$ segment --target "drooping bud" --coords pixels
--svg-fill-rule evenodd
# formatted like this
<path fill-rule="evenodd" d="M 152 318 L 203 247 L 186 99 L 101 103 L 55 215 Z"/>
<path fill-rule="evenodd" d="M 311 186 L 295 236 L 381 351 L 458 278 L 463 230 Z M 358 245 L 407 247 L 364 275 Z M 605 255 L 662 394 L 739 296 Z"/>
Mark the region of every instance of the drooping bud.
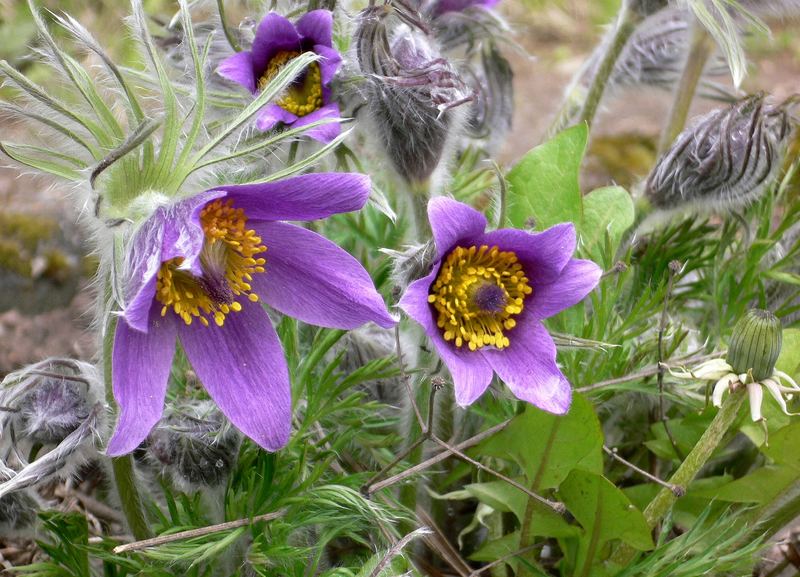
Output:
<path fill-rule="evenodd" d="M 780 321 L 769 311 L 758 309 L 751 309 L 735 325 L 727 356 L 728 361 L 735 373 L 740 375 L 751 372 L 753 379 L 757 382 L 771 377 L 781 350 L 782 342 L 782 330 Z"/>
<path fill-rule="evenodd" d="M 740 0 L 739 3 L 744 10 L 760 18 L 796 19 L 800 17 L 800 0 Z"/>
<path fill-rule="evenodd" d="M 146 442 L 146 451 L 148 459 L 159 467 L 164 475 L 170 477 L 179 487 L 194 490 L 205 487 L 218 487 L 224 484 L 236 461 L 241 437 L 237 430 L 230 425 L 213 403 L 201 401 L 187 404 L 168 410 L 150 434 Z"/>
<path fill-rule="evenodd" d="M 377 125 L 378 131 L 389 158 L 400 175 L 410 183 L 422 183 L 427 181 L 442 161 L 450 137 L 458 131 L 465 115 L 455 108 L 473 99 L 472 94 L 453 66 L 442 55 L 418 13 L 401 3 L 372 6 L 362 11 L 356 37 L 357 52 L 360 68 L 367 77 L 367 106 Z M 394 14 L 401 22 L 390 38 L 387 28 L 387 19 Z"/>
<path fill-rule="evenodd" d="M 612 86 L 619 87 L 651 86 L 669 90 L 676 84 L 684 69 L 690 43 L 691 32 L 690 28 L 691 14 L 687 9 L 675 8 L 657 12 L 643 21 L 637 28 L 627 43 L 615 66 L 611 79 Z M 704 70 L 706 76 L 720 76 L 728 73 L 728 68 L 723 58 L 714 56 Z M 599 54 L 595 54 L 590 68 L 593 72 L 599 64 Z"/>
<path fill-rule="evenodd" d="M 734 208 L 754 201 L 772 184 L 780 168 L 783 153 L 792 130 L 787 104 L 773 105 L 767 102 L 763 93 L 741 99 L 726 109 L 713 111 L 701 117 L 679 135 L 672 147 L 658 162 L 647 181 L 645 194 L 655 207 L 668 209 L 691 203 L 713 207 Z"/>
<path fill-rule="evenodd" d="M 489 152 L 498 149 L 512 125 L 514 104 L 513 72 L 509 63 L 500 52 L 494 42 L 489 42 L 482 47 L 480 64 L 470 82 L 475 94 L 475 99 L 472 105 L 468 127 L 471 137 L 485 139 Z"/>
<path fill-rule="evenodd" d="M 429 274 L 436 259 L 436 250 L 433 241 L 419 245 L 411 246 L 403 251 L 396 251 L 388 249 L 381 250 L 392 258 L 392 277 L 395 285 L 401 293 L 413 282 Z"/>
<path fill-rule="evenodd" d="M 34 525 L 39 507 L 38 503 L 32 494 L 27 490 L 23 490 L 12 493 L 0 497 L 0 535 L 7 536 L 18 534 L 30 528 Z M 7 481 L 11 476 L 2 471 L 2 464 L 0 464 L 0 482 Z"/>
<path fill-rule="evenodd" d="M 37 386 L 27 393 L 19 402 L 19 419 L 22 426 L 23 433 L 33 441 L 45 444 L 58 443 L 77 428 L 88 416 L 90 408 L 86 395 L 88 386 L 72 377 L 57 376 L 43 377 Z"/>

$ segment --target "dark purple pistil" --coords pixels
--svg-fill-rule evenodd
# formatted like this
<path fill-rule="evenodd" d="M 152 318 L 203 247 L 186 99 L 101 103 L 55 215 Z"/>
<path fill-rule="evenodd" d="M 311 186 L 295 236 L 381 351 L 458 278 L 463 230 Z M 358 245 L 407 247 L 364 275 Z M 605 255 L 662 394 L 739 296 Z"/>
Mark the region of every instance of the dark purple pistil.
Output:
<path fill-rule="evenodd" d="M 504 310 L 507 302 L 507 298 L 505 292 L 502 287 L 492 283 L 484 283 L 475 290 L 473 297 L 473 303 L 482 311 L 490 313 L 498 313 Z"/>

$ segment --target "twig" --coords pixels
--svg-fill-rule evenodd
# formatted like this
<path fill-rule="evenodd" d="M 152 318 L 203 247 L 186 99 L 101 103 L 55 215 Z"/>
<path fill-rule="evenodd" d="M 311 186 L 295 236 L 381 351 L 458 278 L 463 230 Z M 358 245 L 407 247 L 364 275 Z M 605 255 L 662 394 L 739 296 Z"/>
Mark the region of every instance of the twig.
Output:
<path fill-rule="evenodd" d="M 471 567 L 465 562 L 443 534 L 441 530 L 427 512 L 419 506 L 416 511 L 418 517 L 421 522 L 432 530 L 432 535 L 425 537 L 426 543 L 439 554 L 442 559 L 449 564 L 451 568 L 457 572 L 462 577 L 469 577 Z"/>
<path fill-rule="evenodd" d="M 501 557 L 482 567 L 473 571 L 468 577 L 479 577 L 480 574 L 511 559 L 524 554 L 543 545 L 541 542 L 536 544 L 530 545 Z"/>
<path fill-rule="evenodd" d="M 431 439 L 436 443 L 445 448 L 459 458 L 466 461 L 475 467 L 484 471 L 500 479 L 522 491 L 532 498 L 549 507 L 557 513 L 562 514 L 566 512 L 565 506 L 561 503 L 549 500 L 535 493 L 523 485 L 504 475 L 486 466 L 465 454 L 432 434 Z"/>
<path fill-rule="evenodd" d="M 382 481 L 369 486 L 364 489 L 365 494 L 371 494 L 395 484 L 428 468 L 450 457 L 454 453 L 448 449 L 416 465 Z M 469 448 L 479 443 L 504 429 L 510 424 L 511 420 L 507 420 L 499 424 L 460 443 L 453 448 L 460 450 Z"/>
<path fill-rule="evenodd" d="M 405 449 L 393 460 L 374 475 L 362 486 L 361 491 L 363 495 L 368 497 L 370 493 L 370 486 L 383 476 L 395 466 L 404 459 L 423 443 L 431 437 L 434 409 L 435 394 L 442 388 L 441 384 L 432 382 L 428 409 L 428 420 L 420 424 L 422 430 L 421 435 L 417 440 Z"/>
<path fill-rule="evenodd" d="M 66 499 L 71 497 L 77 499 L 87 511 L 98 517 L 117 524 L 124 525 L 124 519 L 118 511 L 95 499 L 78 491 L 72 490 L 64 486 L 58 486 L 54 489 L 54 493 L 58 498 Z"/>
<path fill-rule="evenodd" d="M 618 455 L 616 449 L 611 449 L 604 445 L 603 450 L 610 456 L 624 465 L 635 471 L 650 480 L 668 489 L 677 497 L 685 496 L 685 488 L 666 482 L 659 478 L 642 469 Z"/>
<path fill-rule="evenodd" d="M 660 369 L 657 363 L 650 368 L 641 371 L 616 378 L 602 381 L 594 384 L 581 387 L 575 389 L 576 392 L 583 393 L 622 383 L 633 381 L 652 376 L 657 375 Z M 681 357 L 674 360 L 685 363 L 693 363 L 700 362 L 723 355 L 725 352 L 716 352 L 702 355 Z"/>
<path fill-rule="evenodd" d="M 194 538 L 232 529 L 243 527 L 259 522 L 275 520 L 284 516 L 288 512 L 285 509 L 257 516 L 250 518 L 240 519 L 200 528 L 175 533 L 167 535 L 163 535 L 115 547 L 113 551 L 116 555 L 124 552 L 140 550 L 181 540 Z"/>
<path fill-rule="evenodd" d="M 663 344 L 663 336 L 666 329 L 669 302 L 674 283 L 675 277 L 683 267 L 678 261 L 671 261 L 669 264 L 669 275 L 665 292 L 664 301 L 659 326 L 657 347 L 658 363 L 657 381 L 659 394 L 659 420 L 663 425 L 668 438 L 679 460 L 683 461 L 683 456 L 672 434 L 668 424 L 664 409 L 664 390 L 663 381 L 665 370 Z"/>
<path fill-rule="evenodd" d="M 378 577 L 394 558 L 401 553 L 404 547 L 411 541 L 417 537 L 430 534 L 432 531 L 426 527 L 420 527 L 420 528 L 407 534 L 393 545 L 384 557 L 376 566 L 369 576 L 370 577 Z"/>

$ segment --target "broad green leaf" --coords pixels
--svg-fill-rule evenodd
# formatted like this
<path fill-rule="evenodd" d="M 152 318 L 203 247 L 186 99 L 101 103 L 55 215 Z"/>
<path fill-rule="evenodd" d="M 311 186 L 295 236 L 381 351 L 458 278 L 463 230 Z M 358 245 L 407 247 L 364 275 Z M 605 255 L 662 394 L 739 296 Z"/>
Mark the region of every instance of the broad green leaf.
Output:
<path fill-rule="evenodd" d="M 775 366 L 780 370 L 785 372 L 797 380 L 800 375 L 800 329 L 784 329 L 783 334 L 782 351 Z"/>
<path fill-rule="evenodd" d="M 587 570 L 593 563 L 602 545 L 610 540 L 621 540 L 638 550 L 648 550 L 654 547 L 649 527 L 643 515 L 631 502 L 622 491 L 601 475 L 579 470 L 573 470 L 560 486 L 558 493 L 567 508 L 584 528 L 585 533 L 580 542 L 576 566 L 585 575 L 593 574 Z"/>
<path fill-rule="evenodd" d="M 602 469 L 602 447 L 603 437 L 599 422 L 589 402 L 580 395 L 575 393 L 570 411 L 566 415 L 560 416 L 546 412 L 529 405 L 522 414 L 514 418 L 508 427 L 477 447 L 474 454 L 496 457 L 515 461 L 524 470 L 533 491 L 540 491 L 557 487 L 574 468 L 600 473 Z"/>
<path fill-rule="evenodd" d="M 777 463 L 781 465 L 786 465 L 800 472 L 800 453 L 797 449 L 800 445 L 800 422 L 795 422 L 785 427 L 784 427 L 772 435 L 769 440 L 769 445 L 761 448 L 763 452 Z"/>
<path fill-rule="evenodd" d="M 615 254 L 620 243 L 623 235 L 634 223 L 634 206 L 630 195 L 623 187 L 613 186 L 594 190 L 583 198 L 583 221 L 580 227 L 582 244 L 587 255 L 599 261 L 604 253 L 603 249 L 607 233 L 611 243 L 610 259 Z"/>
<path fill-rule="evenodd" d="M 470 560 L 482 562 L 492 562 L 512 554 L 520 550 L 520 532 L 516 531 L 497 539 L 485 543 L 469 557 Z M 548 577 L 548 575 L 530 563 L 522 560 L 520 556 L 508 558 L 506 564 L 519 575 L 519 567 L 524 565 L 528 570 L 528 574 L 538 577 Z"/>
<path fill-rule="evenodd" d="M 465 486 L 464 490 L 474 497 L 498 511 L 513 512 L 519 521 L 523 521 L 530 498 L 522 491 L 503 481 L 493 481 L 491 482 L 472 484 Z M 551 537 L 567 537 L 574 536 L 580 531 L 577 527 L 569 525 L 564 518 L 545 505 L 534 501 L 531 519 L 530 529 L 531 535 L 535 535 Z"/>
<path fill-rule="evenodd" d="M 509 185 L 507 218 L 514 227 L 524 228 L 528 219 L 533 217 L 537 230 L 543 230 L 558 223 L 569 222 L 580 224 L 582 220 L 582 200 L 579 185 L 579 170 L 587 144 L 588 132 L 586 125 L 582 124 L 563 131 L 552 139 L 528 152 L 506 175 Z"/>
<path fill-rule="evenodd" d="M 765 504 L 773 500 L 784 489 L 798 477 L 798 469 L 783 464 L 782 466 L 767 466 L 757 469 L 751 473 L 722 486 L 705 491 L 699 491 L 696 495 L 727 502 Z"/>

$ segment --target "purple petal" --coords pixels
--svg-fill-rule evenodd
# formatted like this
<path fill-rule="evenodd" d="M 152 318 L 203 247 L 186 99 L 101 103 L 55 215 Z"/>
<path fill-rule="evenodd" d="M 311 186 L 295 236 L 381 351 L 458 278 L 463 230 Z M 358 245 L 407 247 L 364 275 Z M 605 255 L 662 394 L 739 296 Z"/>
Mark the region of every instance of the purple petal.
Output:
<path fill-rule="evenodd" d="M 252 59 L 255 73 L 258 77 L 265 72 L 270 61 L 280 51 L 300 51 L 301 38 L 294 26 L 291 22 L 279 14 L 272 12 L 267 14 L 258 26 L 252 48 Z"/>
<path fill-rule="evenodd" d="M 323 45 L 328 47 L 332 47 L 332 33 L 333 17 L 330 11 L 322 9 L 318 9 L 306 13 L 296 22 L 296 28 L 302 37 L 304 41 L 309 40 L 313 44 Z"/>
<path fill-rule="evenodd" d="M 479 352 L 456 348 L 453 344 L 446 342 L 436 324 L 433 311 L 428 301 L 429 288 L 439 271 L 438 263 L 429 275 L 410 284 L 398 305 L 414 320 L 419 323 L 430 338 L 439 355 L 450 371 L 454 385 L 456 401 L 462 407 L 472 404 L 489 386 L 493 376 L 491 367 Z"/>
<path fill-rule="evenodd" d="M 197 322 L 187 325 L 178 322 L 180 341 L 193 368 L 210 395 L 230 421 L 246 435 L 268 451 L 275 451 L 284 446 L 288 440 L 291 428 L 291 392 L 288 370 L 280 342 L 267 314 L 259 304 L 244 300 L 241 311 L 228 314 L 221 328 L 212 323 L 208 328 Z"/>
<path fill-rule="evenodd" d="M 516 397 L 551 413 L 560 414 L 566 413 L 570 407 L 572 393 L 570 385 L 556 364 L 556 349 L 552 339 L 544 327 L 530 315 L 523 315 L 514 330 L 509 333 L 510 347 L 500 350 L 486 348 L 481 351 L 487 361 Z"/>
<path fill-rule="evenodd" d="M 397 322 L 388 312 L 382 298 L 375 288 L 370 276 L 357 260 L 335 244 L 316 233 L 288 223 L 272 222 L 253 223 L 266 248 L 266 273 L 254 276 L 252 283 L 255 292 L 268 304 L 283 313 L 311 324 L 332 328 L 351 329 L 371 321 L 385 328 L 393 327 Z"/>
<path fill-rule="evenodd" d="M 254 220 L 297 220 L 304 221 L 325 218 L 334 214 L 354 211 L 362 208 L 367 201 L 371 190 L 371 184 L 368 176 L 355 173 L 314 173 L 289 178 L 267 183 L 246 185 L 232 185 L 219 188 L 234 200 L 235 206 L 244 210 L 247 217 Z"/>
<path fill-rule="evenodd" d="M 331 103 L 309 114 L 298 119 L 293 125 L 293 127 L 301 127 L 326 118 L 340 118 L 340 112 L 338 104 Z M 326 124 L 309 129 L 305 134 L 316 140 L 327 144 L 336 138 L 341 133 L 341 125 L 337 122 Z"/>
<path fill-rule="evenodd" d="M 428 202 L 428 214 L 439 259 L 445 255 L 461 240 L 470 239 L 482 234 L 486 227 L 487 221 L 483 214 L 465 204 L 446 197 L 435 197 Z"/>
<path fill-rule="evenodd" d="M 276 104 L 268 104 L 259 110 L 256 117 L 256 127 L 262 131 L 268 131 L 272 129 L 279 123 L 290 125 L 299 119 L 296 115 L 282 108 Z"/>
<path fill-rule="evenodd" d="M 217 73 L 224 78 L 237 83 L 245 87 L 252 93 L 256 94 L 256 80 L 253 61 L 251 52 L 247 51 L 243 51 L 235 54 L 224 60 L 217 69 Z"/>
<path fill-rule="evenodd" d="M 557 279 L 550 284 L 537 286 L 532 295 L 525 301 L 525 306 L 530 308 L 532 315 L 537 319 L 543 319 L 554 315 L 582 300 L 596 287 L 602 273 L 601 268 L 592 261 L 573 259 L 566 265 Z"/>
<path fill-rule="evenodd" d="M 563 269 L 571 259 L 575 249 L 576 239 L 574 226 L 570 223 L 562 223 L 554 226 L 540 233 L 535 233 L 514 229 L 501 229 L 487 233 L 474 240 L 476 244 L 492 246 L 497 246 L 503 251 L 511 251 L 515 253 L 521 262 L 535 292 L 539 286 L 552 283 L 559 277 Z"/>
<path fill-rule="evenodd" d="M 160 304 L 153 302 L 149 312 L 149 329 L 146 334 L 128 326 L 124 319 L 119 320 L 116 330 L 113 351 L 113 392 L 120 411 L 116 428 L 107 448 L 107 453 L 112 456 L 129 453 L 141 444 L 162 415 L 165 396 L 175 348 L 176 331 L 173 319 L 160 317 Z"/>
<path fill-rule="evenodd" d="M 319 54 L 322 58 L 319 63 L 321 74 L 321 81 L 323 85 L 329 84 L 332 80 L 341 63 L 342 59 L 338 51 L 333 48 L 319 44 L 316 44 L 313 49 L 315 53 Z"/>
<path fill-rule="evenodd" d="M 155 293 L 156 283 L 156 278 L 162 262 L 161 257 L 167 208 L 159 207 L 149 219 L 143 223 L 134 235 L 126 258 L 124 278 L 126 303 L 124 305 L 123 317 L 129 326 L 141 332 L 147 332 L 149 323 L 149 315 Z"/>
<path fill-rule="evenodd" d="M 211 200 L 224 195 L 224 193 L 207 191 L 174 203 L 157 207 L 149 218 L 141 224 L 134 234 L 129 252 L 126 256 L 125 267 L 123 275 L 125 301 L 123 315 L 131 327 L 143 332 L 147 332 L 148 322 L 148 315 L 155 291 L 157 274 L 162 262 L 180 256 L 186 259 L 183 266 L 199 274 L 199 268 L 196 261 L 202 247 L 204 235 L 199 223 L 199 211 Z"/>

